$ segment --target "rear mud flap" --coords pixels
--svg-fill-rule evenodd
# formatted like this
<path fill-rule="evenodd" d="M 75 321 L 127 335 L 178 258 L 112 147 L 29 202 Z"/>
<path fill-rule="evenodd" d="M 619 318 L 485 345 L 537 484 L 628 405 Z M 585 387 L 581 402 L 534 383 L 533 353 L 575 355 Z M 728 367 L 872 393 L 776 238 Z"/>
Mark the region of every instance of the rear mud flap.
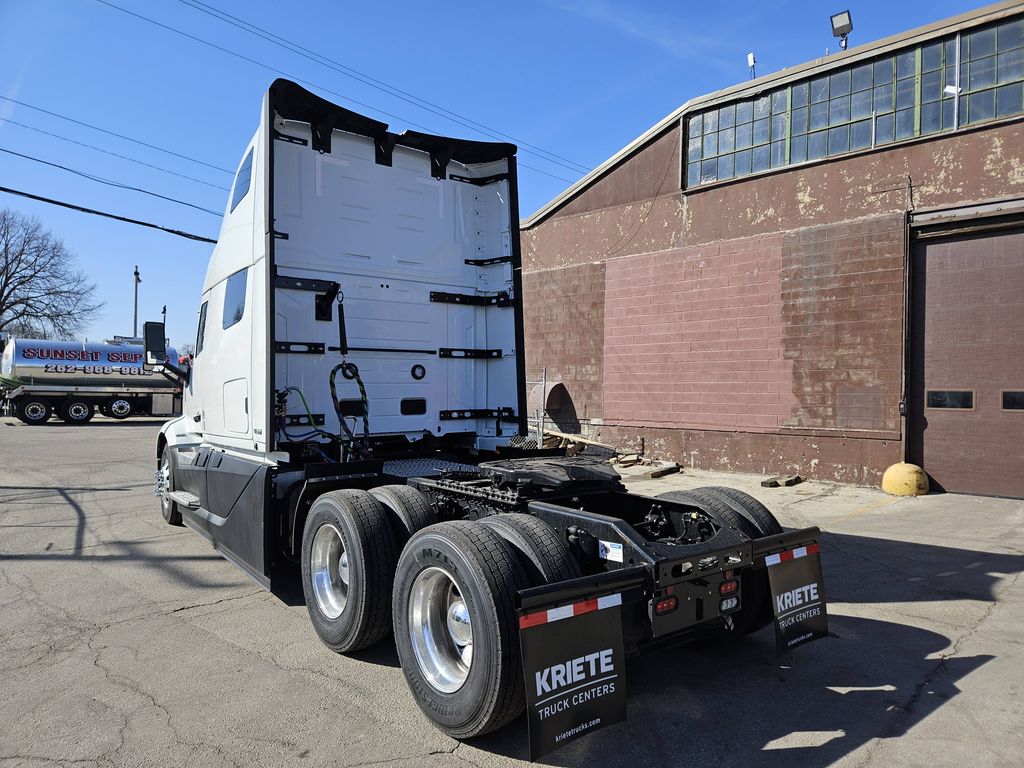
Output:
<path fill-rule="evenodd" d="M 647 575 L 643 568 L 632 568 L 530 589 L 519 593 L 519 617 L 520 643 L 526 687 L 531 761 L 582 736 L 626 719 L 625 655 L 623 645 L 622 605 L 643 598 Z"/>
<path fill-rule="evenodd" d="M 777 654 L 781 655 L 799 646 L 828 635 L 828 618 L 823 576 L 817 539 L 820 534 L 817 528 L 788 532 L 778 538 L 786 540 L 782 548 L 764 555 L 764 562 L 768 572 L 775 623 Z M 755 551 L 770 543 L 767 539 L 760 539 L 755 542 Z"/>

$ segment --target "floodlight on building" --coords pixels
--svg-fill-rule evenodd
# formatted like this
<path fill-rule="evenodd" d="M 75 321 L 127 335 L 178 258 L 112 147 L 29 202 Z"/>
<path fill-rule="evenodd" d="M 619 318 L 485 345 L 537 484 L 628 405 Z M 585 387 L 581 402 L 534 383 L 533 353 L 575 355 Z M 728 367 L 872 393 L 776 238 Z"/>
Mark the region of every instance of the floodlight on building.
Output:
<path fill-rule="evenodd" d="M 755 56 L 753 52 L 749 52 L 747 55 L 747 62 L 750 72 L 750 76 L 753 80 L 756 76 L 756 61 Z"/>
<path fill-rule="evenodd" d="M 849 9 L 830 16 L 833 36 L 839 38 L 841 50 L 846 50 L 848 42 L 847 37 L 853 28 L 852 19 Z"/>

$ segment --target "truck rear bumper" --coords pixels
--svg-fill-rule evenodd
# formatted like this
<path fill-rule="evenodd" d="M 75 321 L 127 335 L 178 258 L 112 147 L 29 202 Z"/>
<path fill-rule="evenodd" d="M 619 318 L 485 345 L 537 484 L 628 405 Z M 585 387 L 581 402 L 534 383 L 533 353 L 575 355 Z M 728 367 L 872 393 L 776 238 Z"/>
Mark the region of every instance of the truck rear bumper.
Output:
<path fill-rule="evenodd" d="M 523 590 L 517 594 L 521 622 L 544 620 L 543 613 L 548 612 L 552 619 L 577 615 L 601 597 L 618 594 L 621 600 L 624 643 L 627 655 L 634 655 L 645 649 L 685 640 L 710 627 L 719 626 L 731 615 L 743 607 L 744 581 L 752 578 L 765 579 L 766 560 L 786 553 L 799 552 L 817 543 L 820 533 L 818 527 L 807 527 L 748 541 L 739 555 L 739 563 L 731 568 L 722 560 L 702 570 L 697 568 L 680 573 L 679 564 L 667 563 L 629 567 Z M 738 580 L 740 601 L 731 608 L 722 609 L 724 592 L 720 592 L 721 583 Z M 661 614 L 657 606 L 665 599 L 677 605 L 670 611 Z M 717 559 L 723 555 L 710 550 L 705 560 Z M 660 578 L 674 571 L 676 575 L 667 584 Z M 769 594 L 760 599 L 771 599 Z"/>

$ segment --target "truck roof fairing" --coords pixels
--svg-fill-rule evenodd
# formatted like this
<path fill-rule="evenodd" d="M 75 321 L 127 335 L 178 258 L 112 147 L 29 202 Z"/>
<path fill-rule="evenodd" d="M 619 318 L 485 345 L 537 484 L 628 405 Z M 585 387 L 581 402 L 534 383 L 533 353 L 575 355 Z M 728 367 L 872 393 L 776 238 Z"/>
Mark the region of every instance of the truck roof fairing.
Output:
<path fill-rule="evenodd" d="M 517 145 L 503 142 L 491 142 L 461 139 L 412 131 L 396 134 L 388 130 L 388 125 L 334 104 L 285 79 L 276 79 L 268 90 L 270 110 L 284 119 L 308 123 L 312 130 L 312 150 L 330 152 L 332 130 L 341 130 L 374 139 L 378 164 L 391 165 L 391 151 L 398 145 L 430 153 L 432 171 L 436 177 L 443 173 L 448 162 L 453 160 L 466 165 L 483 164 L 511 158 L 516 155 Z"/>

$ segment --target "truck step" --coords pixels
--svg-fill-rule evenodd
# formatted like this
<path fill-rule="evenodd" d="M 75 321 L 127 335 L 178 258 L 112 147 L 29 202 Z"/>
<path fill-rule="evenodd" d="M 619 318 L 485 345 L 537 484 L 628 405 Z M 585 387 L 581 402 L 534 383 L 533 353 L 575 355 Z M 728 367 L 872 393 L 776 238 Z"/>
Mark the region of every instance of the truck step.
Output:
<path fill-rule="evenodd" d="M 184 506 L 190 509 L 198 509 L 200 505 L 200 501 L 199 497 L 184 491 L 171 491 L 167 493 L 167 497 L 179 505 Z"/>

